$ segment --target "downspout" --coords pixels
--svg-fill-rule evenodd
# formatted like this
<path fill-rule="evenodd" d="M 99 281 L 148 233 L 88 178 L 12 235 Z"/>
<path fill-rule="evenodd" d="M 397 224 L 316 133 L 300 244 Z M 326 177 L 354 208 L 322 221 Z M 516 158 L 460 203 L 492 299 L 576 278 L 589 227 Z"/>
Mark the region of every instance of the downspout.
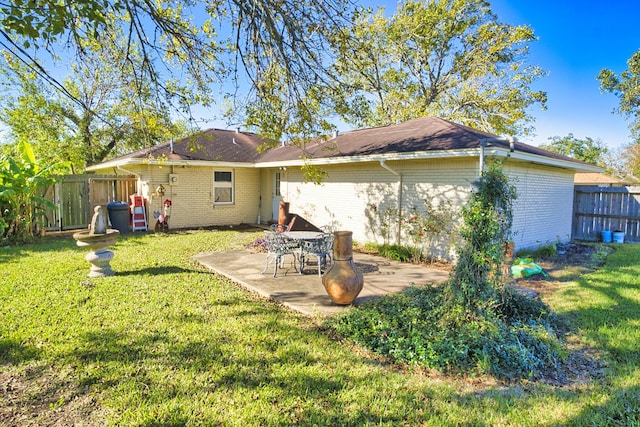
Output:
<path fill-rule="evenodd" d="M 480 147 L 479 162 L 479 176 L 481 176 L 484 171 L 485 167 L 485 154 L 486 156 L 485 150 L 488 144 L 492 142 L 509 142 L 510 146 L 510 152 L 515 152 L 515 143 L 517 140 L 515 137 L 511 138 L 504 138 L 500 137 L 498 138 L 486 138 L 480 139 L 479 143 Z"/>
<path fill-rule="evenodd" d="M 485 150 L 487 143 L 490 138 L 484 138 L 479 141 L 480 146 L 479 165 L 479 176 L 481 176 L 484 171 L 485 163 Z"/>
<path fill-rule="evenodd" d="M 399 177 L 398 188 L 398 220 L 396 244 L 400 244 L 402 217 L 402 195 L 403 197 L 402 188 L 403 185 L 402 174 L 394 170 L 386 164 L 384 160 L 379 161 L 381 167 L 382 167 L 391 173 Z"/>

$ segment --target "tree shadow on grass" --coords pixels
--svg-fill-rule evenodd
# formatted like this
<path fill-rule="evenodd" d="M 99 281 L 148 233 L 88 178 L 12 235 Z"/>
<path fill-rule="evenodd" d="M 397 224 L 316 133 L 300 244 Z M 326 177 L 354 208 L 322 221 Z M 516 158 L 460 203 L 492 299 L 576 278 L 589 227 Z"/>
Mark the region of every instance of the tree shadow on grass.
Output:
<path fill-rule="evenodd" d="M 640 398 L 640 385 L 627 388 L 617 389 L 609 395 L 604 403 L 587 405 L 579 414 L 567 421 L 564 425 L 586 426 L 591 425 L 630 426 L 635 426 L 640 425 Z"/>
<path fill-rule="evenodd" d="M 116 276 L 127 276 L 146 275 L 150 275 L 154 276 L 158 275 L 177 274 L 185 273 L 202 274 L 210 274 L 209 272 L 201 271 L 175 266 L 163 266 L 159 267 L 148 267 L 140 269 L 134 270 L 116 271 Z"/>
<path fill-rule="evenodd" d="M 0 339 L 0 365 L 12 364 L 17 365 L 32 360 L 38 359 L 40 355 L 40 350 L 31 346 L 27 346 L 15 340 L 9 339 Z"/>
<path fill-rule="evenodd" d="M 333 369 L 341 355 L 328 352 L 318 352 L 308 347 L 308 334 L 317 332 L 296 328 L 285 322 L 273 321 L 266 324 L 252 324 L 248 333 L 253 337 L 248 341 L 233 331 L 233 326 L 212 331 L 205 336 L 194 335 L 187 337 L 158 331 L 140 332 L 125 332 L 115 329 L 102 329 L 85 334 L 79 347 L 65 356 L 69 365 L 101 367 L 92 371 L 91 378 L 85 378 L 84 385 L 96 387 L 107 393 L 118 393 L 119 412 L 138 412 L 138 425 L 154 425 L 162 419 L 163 425 L 172 425 L 170 421 L 195 424 L 239 423 L 232 414 L 225 415 L 226 409 L 241 414 L 255 406 L 271 407 L 270 411 L 251 414 L 253 425 L 279 424 L 285 426 L 288 414 L 293 414 L 293 421 L 323 425 L 353 425 L 374 424 L 382 421 L 393 424 L 406 422 L 406 411 L 417 410 L 418 401 L 412 390 L 402 391 L 395 386 L 379 391 L 380 395 L 393 394 L 399 410 L 387 412 L 381 419 L 379 409 L 362 402 L 354 402 L 350 396 L 354 389 L 368 390 L 371 386 L 369 370 Z M 189 406 L 193 401 L 210 408 L 199 414 L 194 414 Z M 175 402 L 171 407 L 164 407 L 163 402 Z M 379 383 L 378 387 L 387 388 L 386 383 Z M 269 328 L 268 334 L 258 330 Z M 146 409 L 139 410 L 142 401 Z M 201 319 L 187 319 L 199 323 Z M 366 364 L 370 370 L 376 367 Z"/>

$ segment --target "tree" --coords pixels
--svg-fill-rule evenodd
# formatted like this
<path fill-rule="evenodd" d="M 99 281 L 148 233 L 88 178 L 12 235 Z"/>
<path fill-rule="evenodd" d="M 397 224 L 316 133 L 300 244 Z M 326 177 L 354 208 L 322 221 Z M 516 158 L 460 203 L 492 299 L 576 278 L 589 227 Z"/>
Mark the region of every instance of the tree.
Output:
<path fill-rule="evenodd" d="M 476 183 L 474 191 L 462 210 L 463 223 L 460 230 L 462 242 L 457 251 L 458 259 L 444 290 L 448 305 L 463 307 L 464 311 L 472 315 L 483 314 L 491 310 L 501 302 L 506 282 L 503 273 L 504 255 L 506 244 L 511 237 L 511 229 L 513 218 L 513 202 L 517 196 L 516 190 L 502 170 L 502 163 L 493 162 Z"/>
<path fill-rule="evenodd" d="M 627 61 L 628 69 L 620 73 L 619 75 L 608 69 L 601 70 L 597 77 L 600 82 L 601 91 L 605 92 L 612 93 L 619 98 L 619 105 L 616 111 L 626 117 L 629 121 L 629 128 L 634 141 L 625 148 L 623 153 L 624 163 L 624 174 L 633 176 L 637 180 L 640 175 L 640 49 Z"/>
<path fill-rule="evenodd" d="M 556 136 L 548 138 L 552 143 L 540 146 L 541 148 L 579 160 L 596 165 L 604 166 L 605 160 L 605 155 L 609 152 L 599 139 L 595 140 L 589 137 L 582 139 L 577 139 L 571 132 L 567 136 L 563 137 Z"/>
<path fill-rule="evenodd" d="M 236 118 L 244 116 L 266 134 L 277 139 L 282 133 L 315 127 L 310 117 L 314 107 L 307 99 L 308 89 L 320 82 L 329 81 L 325 63 L 326 35 L 348 21 L 350 0 L 313 0 L 302 2 L 294 0 L 210 0 L 206 2 L 191 0 L 168 0 L 160 2 L 129 0 L 82 0 L 71 2 L 59 2 L 50 0 L 16 1 L 0 3 L 0 45 L 15 58 L 28 66 L 31 72 L 55 87 L 83 108 L 93 112 L 92 106 L 88 105 L 54 75 L 55 66 L 44 66 L 57 57 L 72 56 L 79 62 L 85 61 L 92 52 L 85 47 L 86 40 L 102 47 L 112 34 L 124 34 L 116 45 L 123 58 L 139 65 L 132 68 L 134 74 L 123 73 L 120 80 L 129 83 L 140 92 L 151 86 L 157 111 L 173 107 L 190 118 L 193 105 L 211 105 L 217 97 L 215 87 L 232 101 L 230 110 Z M 294 112 L 284 119 L 286 124 L 273 129 L 261 122 L 262 115 L 243 109 L 265 96 L 281 101 L 283 111 Z M 244 102 L 235 103 L 238 93 L 248 96 Z M 252 89 L 245 91 L 240 87 L 246 80 Z M 274 69 L 281 85 L 273 85 Z M 149 104 L 135 106 L 141 113 Z"/>
<path fill-rule="evenodd" d="M 633 143 L 625 147 L 622 154 L 622 158 L 624 162 L 624 168 L 623 172 L 626 178 L 630 178 L 637 182 L 640 181 L 640 143 Z"/>
<path fill-rule="evenodd" d="M 133 61 L 134 55 L 130 53 L 126 58 L 108 42 L 98 45 L 94 42 L 83 42 L 86 54 L 84 61 L 70 65 L 70 73 L 63 82 L 65 89 L 73 98 L 62 94 L 37 78 L 22 64 L 10 57 L 6 58 L 9 66 L 4 70 L 9 87 L 13 89 L 0 98 L 4 105 L 0 112 L 0 120 L 10 128 L 14 142 L 30 142 L 38 158 L 53 163 L 66 163 L 75 171 L 102 161 L 106 158 L 132 151 L 184 133 L 179 123 L 174 125 L 166 110 L 159 110 L 151 86 L 147 83 L 131 84 L 138 61 Z M 104 38 L 111 38 L 113 43 L 116 39 L 111 35 Z M 81 100 L 81 104 L 76 103 L 74 99 Z"/>
<path fill-rule="evenodd" d="M 608 69 L 601 70 L 597 77 L 600 82 L 601 91 L 612 93 L 619 98 L 619 105 L 617 112 L 624 115 L 630 120 L 629 127 L 633 138 L 640 143 L 640 49 L 627 61 L 628 69 L 618 75 Z"/>
<path fill-rule="evenodd" d="M 545 73 L 539 68 L 526 65 L 525 58 L 529 43 L 535 40 L 534 32 L 527 26 L 513 26 L 501 23 L 491 11 L 489 3 L 483 0 L 436 0 L 428 2 L 404 1 L 395 15 L 387 19 L 381 9 L 376 13 L 367 12 L 356 15 L 349 33 L 338 33 L 332 38 L 337 54 L 336 71 L 341 77 L 345 89 L 333 94 L 337 109 L 347 121 L 359 125 L 384 125 L 427 115 L 435 115 L 498 134 L 527 134 L 531 130 L 527 123 L 533 120 L 527 111 L 534 104 L 546 105 L 546 93 L 531 90 L 531 84 Z"/>

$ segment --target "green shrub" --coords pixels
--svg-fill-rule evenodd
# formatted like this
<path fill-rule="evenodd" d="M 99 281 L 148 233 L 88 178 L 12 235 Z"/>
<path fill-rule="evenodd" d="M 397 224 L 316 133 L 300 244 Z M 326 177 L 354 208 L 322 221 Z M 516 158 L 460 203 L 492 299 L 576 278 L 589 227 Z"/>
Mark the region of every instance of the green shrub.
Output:
<path fill-rule="evenodd" d="M 387 296 L 360 306 L 328 321 L 329 326 L 342 335 L 378 353 L 399 362 L 436 369 L 448 373 L 473 372 L 493 375 L 498 378 L 510 380 L 525 378 L 531 379 L 539 377 L 545 370 L 554 369 L 565 356 L 564 348 L 553 328 L 558 321 L 545 304 L 513 292 L 508 294 L 503 305 L 495 307 L 483 317 L 470 317 L 468 312 L 461 308 L 450 310 L 445 309 L 442 288 L 425 287 L 421 288 L 412 288 L 401 294 Z"/>
<path fill-rule="evenodd" d="M 392 260 L 403 262 L 410 262 L 413 258 L 413 254 L 410 248 L 405 247 L 400 245 L 391 245 L 385 244 L 378 247 L 379 255 Z"/>
<path fill-rule="evenodd" d="M 532 259 L 548 258 L 552 257 L 556 255 L 556 247 L 554 244 L 550 244 L 539 247 L 535 249 L 527 249 L 517 252 L 516 256 L 522 258 L 534 258 Z"/>

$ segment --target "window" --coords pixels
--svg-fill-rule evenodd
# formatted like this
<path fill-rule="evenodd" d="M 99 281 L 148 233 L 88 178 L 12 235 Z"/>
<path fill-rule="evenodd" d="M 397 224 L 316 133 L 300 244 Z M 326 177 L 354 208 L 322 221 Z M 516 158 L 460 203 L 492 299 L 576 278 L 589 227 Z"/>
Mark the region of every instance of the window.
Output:
<path fill-rule="evenodd" d="M 214 204 L 234 204 L 233 178 L 233 172 L 229 171 L 214 171 L 213 193 L 214 195 Z"/>
<path fill-rule="evenodd" d="M 281 174 L 280 172 L 276 172 L 275 175 L 275 181 L 274 185 L 275 191 L 275 196 L 281 196 L 280 186 L 281 184 Z"/>

